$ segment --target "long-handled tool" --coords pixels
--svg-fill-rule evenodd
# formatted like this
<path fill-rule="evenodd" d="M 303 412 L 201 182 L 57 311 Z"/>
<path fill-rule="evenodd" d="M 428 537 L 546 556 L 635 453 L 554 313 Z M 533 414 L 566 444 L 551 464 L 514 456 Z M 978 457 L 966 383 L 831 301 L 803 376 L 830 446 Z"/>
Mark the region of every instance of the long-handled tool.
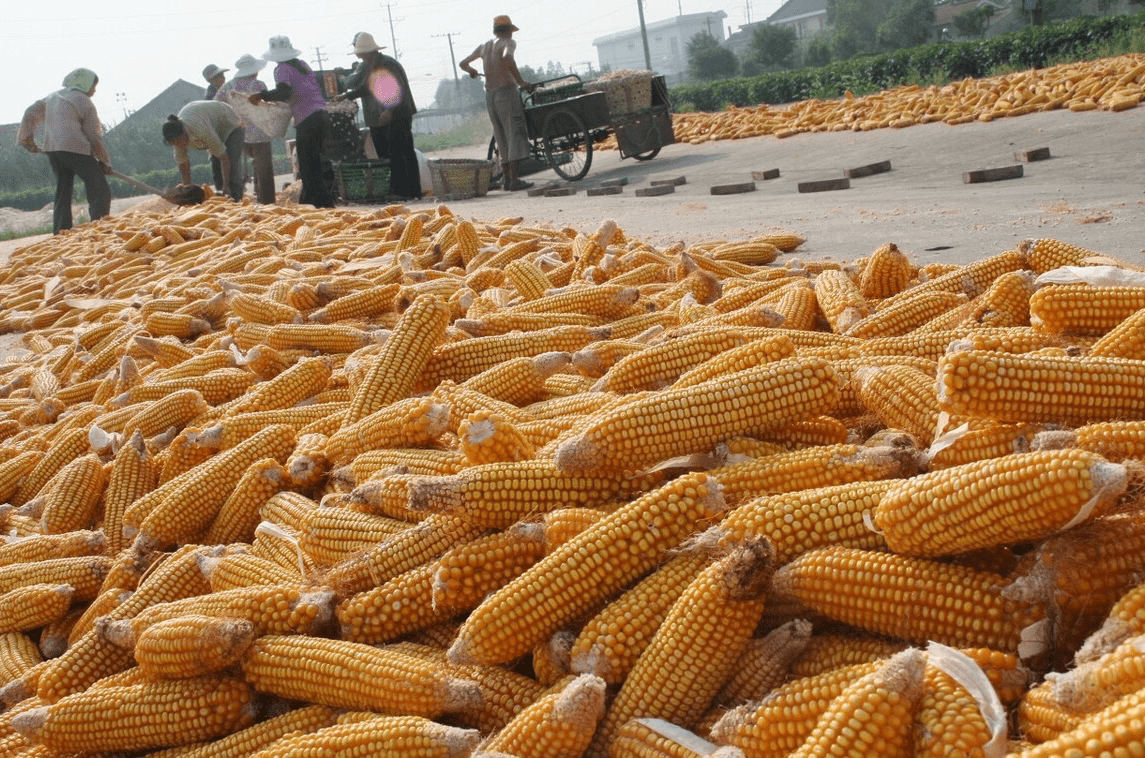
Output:
<path fill-rule="evenodd" d="M 205 194 L 202 188 L 195 185 L 181 185 L 172 190 L 164 191 L 151 186 L 130 176 L 124 174 L 112 168 L 108 173 L 121 179 L 134 187 L 159 196 L 171 203 L 178 205 L 191 205 L 201 203 L 205 198 Z"/>

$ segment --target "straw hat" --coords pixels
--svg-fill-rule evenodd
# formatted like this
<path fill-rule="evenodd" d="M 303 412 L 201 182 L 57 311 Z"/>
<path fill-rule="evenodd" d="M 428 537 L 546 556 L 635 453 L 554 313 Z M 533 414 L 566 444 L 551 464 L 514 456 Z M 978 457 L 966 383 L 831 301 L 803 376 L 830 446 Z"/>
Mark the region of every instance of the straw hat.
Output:
<path fill-rule="evenodd" d="M 510 17 L 507 15 L 499 15 L 494 17 L 493 24 L 494 32 L 503 31 L 510 31 L 515 32 L 520 30 L 511 21 Z"/>
<path fill-rule="evenodd" d="M 385 47 L 377 44 L 372 35 L 366 32 L 360 32 L 355 35 L 353 44 L 354 48 L 353 53 L 360 54 L 379 51 Z"/>
<path fill-rule="evenodd" d="M 205 80 L 209 82 L 216 76 L 230 70 L 225 68 L 221 68 L 214 64 L 209 64 L 202 70 L 202 75 Z"/>
<path fill-rule="evenodd" d="M 293 47 L 288 37 L 283 35 L 269 38 L 269 49 L 264 53 L 263 58 L 269 61 L 282 62 L 297 58 L 302 54 L 301 51 Z"/>
<path fill-rule="evenodd" d="M 264 59 L 257 58 L 249 54 L 245 54 L 235 62 L 235 77 L 245 77 L 253 75 L 260 71 L 267 64 Z"/>

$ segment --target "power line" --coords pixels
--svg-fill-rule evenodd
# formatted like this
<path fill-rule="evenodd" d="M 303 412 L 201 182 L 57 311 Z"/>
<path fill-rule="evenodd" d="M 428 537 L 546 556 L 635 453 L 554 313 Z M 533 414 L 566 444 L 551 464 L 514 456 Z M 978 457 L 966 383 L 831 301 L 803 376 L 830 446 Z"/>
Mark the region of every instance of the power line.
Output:
<path fill-rule="evenodd" d="M 396 43 L 396 38 L 394 30 L 394 20 L 392 14 L 393 3 L 387 3 L 383 6 L 387 10 L 389 26 L 391 34 L 391 39 L 393 55 L 392 57 L 397 58 L 399 57 L 398 49 Z"/>
<path fill-rule="evenodd" d="M 460 82 L 452 41 L 452 36 L 459 36 L 459 33 L 432 34 L 433 37 L 447 37 L 450 51 L 452 67 L 455 79 L 455 84 L 458 89 L 460 88 Z"/>

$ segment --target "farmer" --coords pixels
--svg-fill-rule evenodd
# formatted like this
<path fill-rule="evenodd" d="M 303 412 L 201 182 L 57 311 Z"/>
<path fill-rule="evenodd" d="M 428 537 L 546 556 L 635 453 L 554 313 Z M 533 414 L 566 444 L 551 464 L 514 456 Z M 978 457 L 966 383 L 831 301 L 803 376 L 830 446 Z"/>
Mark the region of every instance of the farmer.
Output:
<path fill-rule="evenodd" d="M 276 199 L 271 137 L 256 126 L 250 123 L 244 123 L 245 133 L 245 152 L 251 158 L 253 166 L 255 195 L 259 203 L 273 204 Z M 234 77 L 220 88 L 216 96 L 218 100 L 226 102 L 232 92 L 247 98 L 252 93 L 267 91 L 267 85 L 257 78 L 258 73 L 266 64 L 266 60 L 247 54 L 236 60 Z"/>
<path fill-rule="evenodd" d="M 208 101 L 193 101 L 184 106 L 177 115 L 170 115 L 162 127 L 162 134 L 165 142 L 173 147 L 175 158 L 180 170 L 183 184 L 192 184 L 188 148 L 202 149 L 219 159 L 228 195 L 237 202 L 243 200 L 243 177 L 242 158 L 245 141 L 245 131 L 242 120 L 230 105 L 216 100 Z"/>
<path fill-rule="evenodd" d="M 511 191 L 527 189 L 532 183 L 518 179 L 520 160 L 528 156 L 530 149 L 523 105 L 517 87 L 531 93 L 536 86 L 523 80 L 515 61 L 516 43 L 511 34 L 520 29 L 511 23 L 509 15 L 498 15 L 493 20 L 493 38 L 479 46 L 458 64 L 472 79 L 480 75 L 470 64 L 480 58 L 484 69 L 487 111 L 491 121 L 504 175 L 504 189 Z"/>
<path fill-rule="evenodd" d="M 110 213 L 111 190 L 105 175 L 111 172 L 110 160 L 102 140 L 102 125 L 91 98 L 98 83 L 98 76 L 87 68 L 76 68 L 63 79 L 63 88 L 37 101 L 26 110 L 19 129 L 17 142 L 31 153 L 45 152 L 57 182 L 53 208 L 53 232 L 57 234 L 73 227 L 72 204 L 75 177 L 80 176 L 87 195 L 89 216 L 94 221 Z M 34 131 L 42 122 L 45 130 L 43 147 L 36 145 Z"/>

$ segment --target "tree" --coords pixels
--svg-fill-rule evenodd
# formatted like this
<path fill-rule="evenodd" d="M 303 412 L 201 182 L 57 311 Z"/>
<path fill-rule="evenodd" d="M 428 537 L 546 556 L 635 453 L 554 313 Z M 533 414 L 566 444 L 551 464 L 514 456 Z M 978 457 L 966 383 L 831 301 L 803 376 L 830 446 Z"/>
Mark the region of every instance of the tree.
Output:
<path fill-rule="evenodd" d="M 696 80 L 717 80 L 735 76 L 738 70 L 738 61 L 734 53 L 720 45 L 712 35 L 704 31 L 696 34 L 687 44 L 688 67 L 689 74 Z"/>
<path fill-rule="evenodd" d="M 984 36 L 995 10 L 993 6 L 988 4 L 984 4 L 975 8 L 971 8 L 955 15 L 952 20 L 956 36 L 963 39 L 980 38 Z"/>
<path fill-rule="evenodd" d="M 878 26 L 877 37 L 880 50 L 887 51 L 919 46 L 932 40 L 936 17 L 933 0 L 900 0 L 889 8 L 886 18 Z"/>
<path fill-rule="evenodd" d="M 747 60 L 756 64 L 763 71 L 774 71 L 792 68 L 797 45 L 795 28 L 764 23 L 756 26 L 753 30 L 748 49 Z"/>
<path fill-rule="evenodd" d="M 463 74 L 456 78 L 444 79 L 440 80 L 435 93 L 435 103 L 438 108 L 446 109 L 463 108 L 484 102 L 484 85 L 480 78 L 475 79 Z"/>
<path fill-rule="evenodd" d="M 885 15 L 885 9 L 879 0 L 828 0 L 828 24 L 833 30 L 831 37 L 831 45 L 832 59 L 845 60 L 861 54 L 876 52 L 877 27 Z"/>
<path fill-rule="evenodd" d="M 1027 10 L 1025 0 L 1013 0 L 1013 9 L 1019 17 L 1028 17 L 1032 25 L 1041 25 L 1051 20 L 1070 18 L 1080 15 L 1082 10 L 1082 0 L 1037 0 L 1035 7 Z"/>

